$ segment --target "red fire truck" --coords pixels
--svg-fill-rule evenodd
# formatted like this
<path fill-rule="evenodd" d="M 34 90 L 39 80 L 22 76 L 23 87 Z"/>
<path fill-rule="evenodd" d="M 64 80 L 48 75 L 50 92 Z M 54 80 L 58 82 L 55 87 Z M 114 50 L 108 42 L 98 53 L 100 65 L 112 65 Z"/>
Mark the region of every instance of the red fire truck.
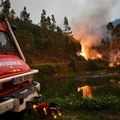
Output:
<path fill-rule="evenodd" d="M 14 34 L 14 32 L 8 21 L 5 19 L 1 19 L 0 22 L 0 116 L 4 116 L 2 115 L 9 113 L 7 112 L 12 112 L 12 115 L 14 112 L 15 116 L 17 113 L 17 115 L 26 109 L 26 103 L 36 96 L 37 96 L 40 89 L 40 83 L 33 81 L 32 78 L 33 74 L 37 73 L 39 71 L 35 69 L 31 69 L 27 63 L 18 43 Z M 15 119 L 19 120 L 18 119 L 19 117 Z"/>

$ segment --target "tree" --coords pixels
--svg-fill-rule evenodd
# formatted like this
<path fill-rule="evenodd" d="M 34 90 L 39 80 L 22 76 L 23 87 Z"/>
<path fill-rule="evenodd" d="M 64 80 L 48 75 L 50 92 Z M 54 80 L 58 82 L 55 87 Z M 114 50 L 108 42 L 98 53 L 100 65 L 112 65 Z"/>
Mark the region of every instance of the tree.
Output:
<path fill-rule="evenodd" d="M 115 26 L 112 32 L 112 35 L 116 37 L 119 37 L 120 39 L 120 24 L 116 25 L 118 26 Z"/>
<path fill-rule="evenodd" d="M 112 31 L 114 28 L 114 26 L 112 22 L 109 22 L 107 25 L 107 29 L 108 31 Z"/>
<path fill-rule="evenodd" d="M 55 60 L 55 61 L 59 59 L 62 60 L 69 60 L 69 58 L 76 55 L 75 53 L 80 50 L 80 46 L 70 35 L 71 28 L 69 26 L 68 20 L 69 19 L 65 18 L 64 24 L 66 28 L 66 34 L 64 34 L 62 29 L 58 26 L 57 27 L 55 17 L 54 15 L 48 16 L 46 15 L 46 11 L 44 10 L 42 10 L 41 18 L 39 26 L 31 23 L 29 22 L 30 18 L 30 13 L 28 13 L 26 8 L 25 6 L 20 15 L 21 15 L 20 18 L 16 17 L 15 19 L 15 12 L 12 8 L 9 14 L 10 18 L 9 20 L 11 24 L 15 24 L 18 28 L 17 32 L 16 30 L 16 35 L 21 46 L 21 48 L 25 54 L 25 57 L 26 55 L 28 61 L 30 62 L 34 59 L 38 61 L 41 59 L 47 60 L 47 62 L 49 58 Z M 30 51 L 31 49 L 31 53 Z M 41 57 L 42 56 L 44 57 Z"/>
<path fill-rule="evenodd" d="M 71 35 L 72 34 L 71 27 L 70 28 L 69 23 L 67 17 L 64 17 L 64 33 L 68 35 Z"/>
<path fill-rule="evenodd" d="M 46 12 L 43 8 L 41 16 L 40 24 L 42 28 L 47 28 L 47 20 L 46 16 Z"/>
<path fill-rule="evenodd" d="M 13 8 L 10 12 L 10 17 L 11 19 L 15 19 L 15 12 Z"/>
<path fill-rule="evenodd" d="M 51 28 L 51 20 L 49 16 L 47 18 L 47 22 L 46 22 L 48 30 L 52 29 Z"/>
<path fill-rule="evenodd" d="M 20 14 L 20 19 L 23 21 L 30 21 L 30 13 L 27 12 L 27 10 L 26 5 Z"/>
<path fill-rule="evenodd" d="M 56 28 L 58 33 L 62 33 L 62 30 L 58 25 L 57 28 Z"/>
<path fill-rule="evenodd" d="M 54 32 L 56 28 L 56 21 L 54 15 L 52 15 L 51 21 L 52 19 L 52 24 L 51 28 Z"/>
<path fill-rule="evenodd" d="M 3 7 L 2 10 L 2 16 L 4 16 L 8 18 L 9 18 L 9 14 L 10 12 L 9 11 L 11 7 L 11 4 L 9 0 L 5 0 L 5 1 L 2 0 L 2 2 L 1 6 Z"/>

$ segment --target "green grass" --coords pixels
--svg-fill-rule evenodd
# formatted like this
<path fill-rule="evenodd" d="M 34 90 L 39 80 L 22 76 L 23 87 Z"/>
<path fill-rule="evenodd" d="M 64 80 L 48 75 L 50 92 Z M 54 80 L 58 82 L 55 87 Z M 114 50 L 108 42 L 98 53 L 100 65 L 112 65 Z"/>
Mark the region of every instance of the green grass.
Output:
<path fill-rule="evenodd" d="M 59 104 L 61 108 L 62 117 L 58 120 L 119 120 L 120 116 L 120 91 L 119 87 L 118 87 L 111 85 L 110 80 L 113 79 L 117 82 L 118 80 L 119 82 L 120 78 L 118 77 L 113 77 L 93 78 L 85 78 L 81 76 L 71 77 L 65 77 L 53 79 L 53 77 L 49 77 L 49 79 L 48 79 L 45 77 L 41 78 L 40 75 L 41 74 L 39 74 L 35 76 L 35 80 L 39 81 L 41 84 L 41 89 L 40 94 L 42 94 L 44 96 L 42 100 L 49 102 L 55 102 Z M 91 99 L 81 97 L 83 96 L 79 93 L 77 93 L 77 87 L 82 86 L 84 86 L 85 85 L 95 86 L 100 89 L 97 89 L 92 91 L 93 95 L 93 98 Z M 26 113 L 24 120 L 36 120 L 30 116 Z"/>

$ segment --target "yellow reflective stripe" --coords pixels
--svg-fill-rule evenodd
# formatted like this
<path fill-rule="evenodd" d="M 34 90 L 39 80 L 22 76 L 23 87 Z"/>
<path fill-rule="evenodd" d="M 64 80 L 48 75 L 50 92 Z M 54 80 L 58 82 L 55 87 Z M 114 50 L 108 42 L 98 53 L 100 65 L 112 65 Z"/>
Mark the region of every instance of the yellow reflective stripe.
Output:
<path fill-rule="evenodd" d="M 47 111 L 46 108 L 43 108 L 43 110 L 45 114 L 46 115 L 47 115 Z"/>
<path fill-rule="evenodd" d="M 36 107 L 37 107 L 34 103 L 33 108 L 36 112 Z"/>

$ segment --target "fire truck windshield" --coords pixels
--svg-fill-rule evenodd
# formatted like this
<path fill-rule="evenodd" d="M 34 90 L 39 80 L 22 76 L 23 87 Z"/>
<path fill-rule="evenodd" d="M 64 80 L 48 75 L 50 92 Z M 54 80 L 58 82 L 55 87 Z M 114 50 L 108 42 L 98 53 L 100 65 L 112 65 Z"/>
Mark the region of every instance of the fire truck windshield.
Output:
<path fill-rule="evenodd" d="M 16 54 L 16 51 L 14 50 L 16 50 L 9 37 L 7 33 L 3 32 L 0 31 L 0 55 L 5 55 L 3 54 L 7 55 L 12 54 Z"/>

